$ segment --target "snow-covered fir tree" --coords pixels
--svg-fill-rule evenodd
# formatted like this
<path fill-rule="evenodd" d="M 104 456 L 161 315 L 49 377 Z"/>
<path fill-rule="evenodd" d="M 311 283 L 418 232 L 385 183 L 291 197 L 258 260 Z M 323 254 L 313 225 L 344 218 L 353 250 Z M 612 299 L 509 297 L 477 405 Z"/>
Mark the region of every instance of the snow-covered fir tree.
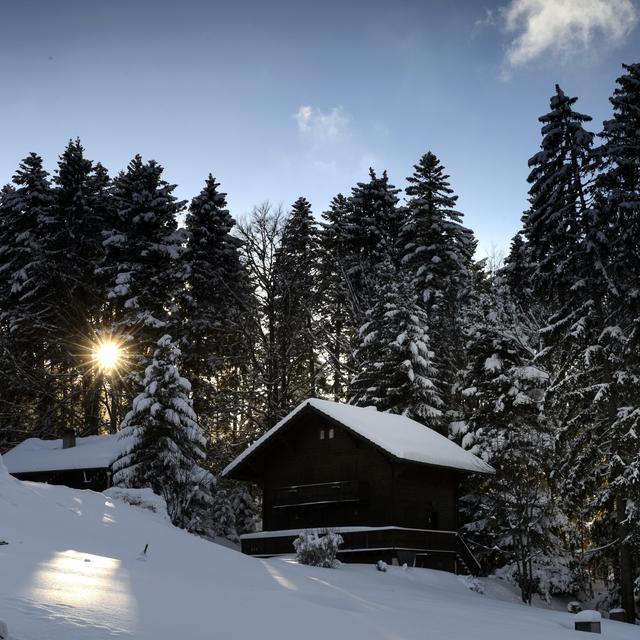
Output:
<path fill-rule="evenodd" d="M 319 256 L 319 232 L 308 201 L 302 196 L 295 201 L 284 223 L 279 247 L 275 257 L 275 288 L 276 324 L 275 328 L 280 372 L 278 403 L 285 412 L 304 398 L 315 397 L 318 371 L 316 320 L 319 300 L 317 283 Z"/>
<path fill-rule="evenodd" d="M 171 520 L 176 525 L 198 533 L 209 533 L 213 525 L 212 510 L 215 479 L 203 466 L 207 444 L 197 420 L 190 397 L 191 385 L 178 371 L 180 351 L 168 334 L 158 340 L 152 360 L 145 372 L 142 392 L 134 399 L 132 408 L 126 416 L 121 426 L 121 438 L 125 444 L 125 451 L 113 464 L 115 486 L 138 488 L 149 487 L 165 499 Z"/>
<path fill-rule="evenodd" d="M 186 219 L 188 238 L 183 261 L 186 268 L 186 285 L 179 295 L 179 312 L 178 317 L 180 341 L 183 352 L 183 369 L 193 382 L 194 407 L 203 425 L 212 430 L 217 429 L 216 424 L 224 415 L 233 413 L 234 409 L 228 401 L 238 394 L 226 388 L 224 381 L 230 379 L 222 370 L 237 367 L 244 348 L 240 326 L 243 314 L 248 306 L 248 289 L 245 273 L 240 261 L 240 240 L 231 234 L 236 223 L 227 209 L 226 194 L 219 190 L 220 185 L 210 173 L 201 192 L 191 201 Z"/>
<path fill-rule="evenodd" d="M 353 189 L 349 197 L 345 224 L 340 226 L 343 234 L 342 245 L 344 249 L 344 272 L 347 280 L 345 284 L 350 294 L 350 303 L 354 326 L 359 327 L 364 320 L 367 311 L 374 302 L 379 269 L 390 259 L 393 264 L 397 263 L 396 243 L 405 212 L 398 204 L 399 190 L 390 183 L 386 171 L 379 178 L 371 168 L 368 182 L 360 182 Z"/>
<path fill-rule="evenodd" d="M 640 579 L 640 404 L 640 297 L 638 293 L 638 276 L 640 265 L 637 248 L 637 241 L 640 225 L 640 64 L 623 65 L 625 73 L 619 78 L 612 97 L 613 117 L 605 122 L 601 136 L 603 143 L 592 153 L 598 172 L 592 192 L 594 197 L 586 228 L 586 242 L 591 274 L 588 285 L 589 299 L 596 325 L 584 348 L 574 394 L 576 406 L 564 437 L 567 448 L 576 453 L 576 464 L 567 465 L 567 484 L 583 498 L 581 502 L 586 517 L 593 521 L 592 532 L 594 546 L 602 549 L 598 554 L 601 560 L 608 560 L 614 568 L 620 588 L 613 595 L 614 603 L 623 605 L 628 622 L 635 618 L 634 581 Z M 593 460 L 596 456 L 601 461 L 594 474 Z"/>
<path fill-rule="evenodd" d="M 52 289 L 47 250 L 52 246 L 53 194 L 47 172 L 43 168 L 42 158 L 33 152 L 22 161 L 13 179 L 14 188 L 5 190 L 2 204 L 3 234 L 0 250 L 2 284 L 2 321 L 16 340 L 34 341 L 37 334 L 54 329 L 57 312 L 55 302 L 56 292 Z"/>
<path fill-rule="evenodd" d="M 79 429 L 86 433 L 97 433 L 100 421 L 99 410 L 100 372 L 86 365 L 86 349 L 70 348 L 70 345 L 83 345 L 94 341 L 101 328 L 104 299 L 103 283 L 98 275 L 104 256 L 102 233 L 111 221 L 110 217 L 109 178 L 105 168 L 99 163 L 95 165 L 86 158 L 80 139 L 70 142 L 60 157 L 54 181 L 55 185 L 53 215 L 56 224 L 49 250 L 49 268 L 60 282 L 59 315 L 56 334 L 57 348 L 52 360 L 60 367 L 59 383 L 69 386 L 60 392 L 68 409 L 67 424 L 74 424 L 73 414 L 76 410 L 74 396 L 82 407 L 83 426 Z"/>
<path fill-rule="evenodd" d="M 430 347 L 426 314 L 416 302 L 416 297 L 410 284 L 388 259 L 380 276 L 376 302 L 367 314 L 367 322 L 360 328 L 358 354 L 359 370 L 349 387 L 349 403 L 364 406 L 374 405 L 379 410 L 405 415 L 436 429 L 441 429 L 443 403 L 440 394 L 438 371 L 433 364 L 433 353 Z"/>
<path fill-rule="evenodd" d="M 7 385 L 4 391 L 9 394 L 4 405 L 9 410 L 4 421 L 15 424 L 15 418 L 21 422 L 20 432 L 31 431 L 39 435 L 55 436 L 59 423 L 61 406 L 56 390 L 56 377 L 49 364 L 58 350 L 57 337 L 61 313 L 60 300 L 64 299 L 59 280 L 50 262 L 55 234 L 54 198 L 50 182 L 41 157 L 33 152 L 21 162 L 10 187 L 3 189 L 0 207 L 0 323 L 4 347 L 2 365 L 6 372 Z M 12 406 L 19 410 L 15 416 Z"/>
<path fill-rule="evenodd" d="M 535 363 L 537 334 L 520 316 L 510 294 L 499 278 L 491 301 L 476 311 L 477 321 L 468 343 L 469 363 L 464 394 L 467 404 L 466 432 L 462 445 L 493 466 L 497 473 L 480 481 L 468 482 L 462 502 L 467 519 L 465 529 L 486 570 L 509 566 L 520 588 L 523 601 L 530 604 L 532 595 L 540 589 L 539 581 L 550 558 L 554 567 L 567 561 L 567 554 L 562 547 L 563 517 L 553 500 L 550 479 L 554 466 L 554 433 L 544 413 L 543 399 L 550 376 Z"/>
<path fill-rule="evenodd" d="M 237 483 L 230 489 L 230 499 L 235 521 L 235 529 L 238 535 L 256 532 L 259 520 L 256 503 L 247 486 L 243 483 Z"/>
<path fill-rule="evenodd" d="M 219 487 L 215 492 L 213 496 L 212 509 L 213 535 L 233 541 L 238 543 L 238 533 L 236 529 L 236 519 L 230 490 L 225 487 Z"/>
<path fill-rule="evenodd" d="M 472 259 L 476 244 L 472 232 L 462 225 L 462 214 L 455 209 L 457 198 L 449 183 L 449 178 L 437 157 L 429 151 L 421 157 L 412 175 L 407 178 L 407 216 L 399 237 L 398 244 L 403 267 L 409 274 L 420 304 L 429 318 L 430 340 L 443 387 L 441 391 L 447 421 L 452 422 L 459 418 L 459 400 L 457 396 L 460 373 L 465 367 L 462 319 L 472 286 Z"/>
<path fill-rule="evenodd" d="M 352 347 L 356 332 L 351 321 L 349 302 L 351 298 L 348 287 L 349 280 L 346 276 L 345 254 L 346 228 L 349 202 L 341 193 L 332 199 L 329 209 L 323 213 L 320 241 L 320 270 L 319 283 L 321 304 L 319 312 L 322 316 L 320 328 L 325 337 L 326 346 L 325 350 L 327 387 L 334 401 L 339 402 L 345 400 L 345 391 L 348 384 L 348 372 L 352 365 Z"/>
<path fill-rule="evenodd" d="M 135 347 L 131 347 L 141 365 L 149 357 L 154 344 L 168 325 L 177 289 L 184 279 L 183 266 L 180 262 L 183 234 L 177 231 L 177 215 L 184 205 L 173 196 L 175 186 L 162 179 L 163 168 L 155 161 L 143 162 L 141 156 L 136 155 L 125 170 L 114 179 L 111 191 L 114 213 L 114 228 L 109 230 L 104 241 L 106 260 L 102 271 L 108 276 L 107 297 L 111 304 L 114 324 L 128 341 L 135 335 Z"/>

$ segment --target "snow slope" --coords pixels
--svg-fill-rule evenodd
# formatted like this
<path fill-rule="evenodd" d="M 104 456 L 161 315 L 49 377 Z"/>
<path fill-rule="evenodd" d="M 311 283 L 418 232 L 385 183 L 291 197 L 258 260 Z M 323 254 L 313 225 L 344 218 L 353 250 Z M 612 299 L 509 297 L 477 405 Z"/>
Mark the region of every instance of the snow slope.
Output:
<path fill-rule="evenodd" d="M 256 638 L 324 640 L 328 638 L 358 640 L 448 639 L 553 640 L 576 638 L 570 614 L 527 607 L 482 596 L 467 589 L 461 579 L 449 574 L 427 570 L 390 567 L 385 574 L 365 565 L 343 565 L 337 569 L 308 568 L 286 559 L 256 560 L 173 528 L 163 517 L 97 493 L 17 481 L 0 471 L 0 538 L 10 543 L 0 547 L 0 619 L 8 623 L 12 640 L 106 640 L 114 638 L 145 640 L 251 639 Z M 609 640 L 638 639 L 638 628 L 605 620 L 602 629 Z M 146 562 L 137 558 L 146 543 L 150 547 Z"/>

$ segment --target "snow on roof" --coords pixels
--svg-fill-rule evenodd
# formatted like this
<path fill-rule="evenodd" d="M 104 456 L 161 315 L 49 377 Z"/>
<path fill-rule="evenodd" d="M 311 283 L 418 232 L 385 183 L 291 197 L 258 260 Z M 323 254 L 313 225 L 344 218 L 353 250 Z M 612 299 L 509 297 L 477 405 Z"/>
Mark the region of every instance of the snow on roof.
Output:
<path fill-rule="evenodd" d="M 2 456 L 9 473 L 24 473 L 44 471 L 55 471 L 79 469 L 107 468 L 122 449 L 123 443 L 119 438 L 119 434 L 111 435 L 96 435 L 76 438 L 76 446 L 66 449 L 62 449 L 62 439 L 50 440 L 31 438 L 24 441 Z"/>
<path fill-rule="evenodd" d="M 312 398 L 302 402 L 289 414 L 243 452 L 223 470 L 222 475 L 227 475 L 249 456 L 253 453 L 303 409 L 308 406 L 339 422 L 352 431 L 386 451 L 397 458 L 420 463 L 480 473 L 495 473 L 492 467 L 437 432 L 405 416 L 378 411 L 373 407 L 360 407 Z"/>

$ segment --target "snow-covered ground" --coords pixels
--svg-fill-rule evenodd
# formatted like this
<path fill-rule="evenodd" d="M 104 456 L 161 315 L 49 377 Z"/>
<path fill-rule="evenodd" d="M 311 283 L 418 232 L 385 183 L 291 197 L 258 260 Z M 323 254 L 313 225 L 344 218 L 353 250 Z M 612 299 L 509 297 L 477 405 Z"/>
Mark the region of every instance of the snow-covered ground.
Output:
<path fill-rule="evenodd" d="M 257 560 L 173 528 L 162 516 L 93 492 L 16 481 L 0 472 L 0 539 L 10 543 L 0 547 L 0 620 L 7 622 L 12 640 L 106 640 L 113 637 L 152 640 L 246 639 L 371 640 L 435 639 L 550 640 L 576 638 L 570 614 L 525 606 L 504 600 L 514 599 L 512 592 L 498 584 L 486 590 L 492 597 L 471 592 L 460 577 L 436 571 L 390 567 L 386 573 L 364 565 L 343 565 L 337 569 L 309 568 L 284 559 Z M 623 640 L 640 638 L 638 627 L 604 620 L 603 633 L 606 638 Z M 138 558 L 146 543 L 149 547 L 147 560 Z"/>

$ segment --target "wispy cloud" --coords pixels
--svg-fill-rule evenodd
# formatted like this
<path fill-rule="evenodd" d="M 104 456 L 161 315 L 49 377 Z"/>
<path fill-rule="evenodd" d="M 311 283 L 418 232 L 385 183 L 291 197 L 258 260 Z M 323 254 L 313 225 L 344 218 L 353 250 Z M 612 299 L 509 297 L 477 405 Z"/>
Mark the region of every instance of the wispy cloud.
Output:
<path fill-rule="evenodd" d="M 321 142 L 333 140 L 339 137 L 346 132 L 349 120 L 341 106 L 333 107 L 329 111 L 325 112 L 318 108 L 306 105 L 299 107 L 298 111 L 294 114 L 298 129 L 301 134 L 310 138 L 316 142 Z"/>
<path fill-rule="evenodd" d="M 589 51 L 598 36 L 602 37 L 608 45 L 619 45 L 625 40 L 637 24 L 638 13 L 632 0 L 512 0 L 509 4 L 501 9 L 501 21 L 506 32 L 515 35 L 506 52 L 505 64 L 508 69 L 522 65 L 548 53 L 560 59 Z"/>

